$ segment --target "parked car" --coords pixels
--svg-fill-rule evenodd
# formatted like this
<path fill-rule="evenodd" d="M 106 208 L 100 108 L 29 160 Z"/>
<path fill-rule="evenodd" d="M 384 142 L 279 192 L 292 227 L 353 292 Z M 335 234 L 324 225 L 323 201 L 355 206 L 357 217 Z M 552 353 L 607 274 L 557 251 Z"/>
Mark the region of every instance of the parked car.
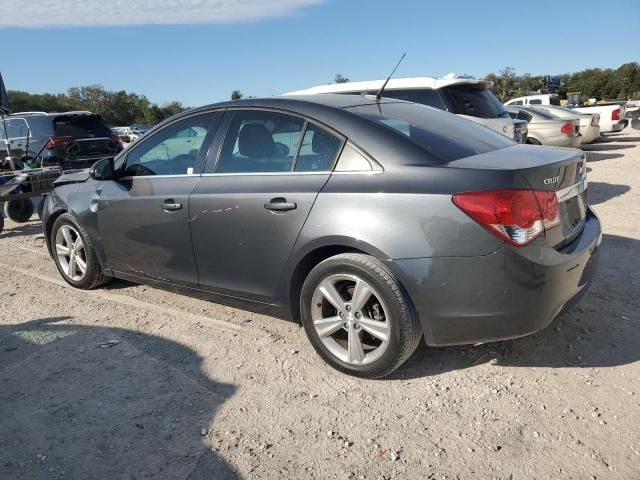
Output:
<path fill-rule="evenodd" d="M 423 337 L 429 345 L 469 344 L 523 336 L 544 328 L 590 286 L 599 253 L 602 230 L 598 219 L 586 203 L 586 159 L 582 151 L 520 145 L 494 131 L 442 111 L 407 102 L 342 95 L 319 95 L 231 101 L 184 112 L 159 125 L 115 159 L 100 160 L 90 170 L 63 175 L 45 202 L 43 227 L 47 245 L 61 276 L 73 287 L 90 289 L 106 283 L 112 276 L 149 284 L 302 321 L 310 341 L 322 358 L 342 372 L 369 378 L 386 376 L 409 358 Z"/>
<path fill-rule="evenodd" d="M 137 141 L 141 134 L 138 133 L 130 127 L 113 127 L 112 129 L 117 135 L 124 136 L 128 137 L 130 139 L 129 142 L 133 142 Z"/>
<path fill-rule="evenodd" d="M 611 102 L 607 103 L 601 103 L 593 106 L 571 107 L 574 110 L 580 113 L 596 113 L 600 115 L 600 120 L 599 124 L 601 133 L 619 132 L 625 128 L 628 122 L 625 118 L 626 110 L 626 105 L 622 102 Z"/>
<path fill-rule="evenodd" d="M 562 147 L 579 147 L 582 142 L 582 137 L 580 134 L 580 120 L 577 118 L 560 118 L 546 111 L 532 107 L 506 107 L 509 114 L 514 118 L 528 121 L 528 132 L 527 143 L 537 145 L 542 145 Z"/>
<path fill-rule="evenodd" d="M 451 75 L 443 78 L 424 77 L 404 78 L 392 78 L 388 83 L 384 91 L 385 97 L 408 101 L 433 107 L 459 115 L 486 126 L 512 139 L 516 139 L 515 130 L 513 122 L 491 90 L 494 82 L 475 79 L 461 79 Z M 329 93 L 375 95 L 383 85 L 384 80 L 354 82 L 316 86 L 308 89 L 284 94 L 291 95 Z"/>
<path fill-rule="evenodd" d="M 131 143 L 131 138 L 127 135 L 123 133 L 116 128 L 112 128 L 111 130 L 113 134 L 113 135 L 117 136 L 122 143 Z"/>
<path fill-rule="evenodd" d="M 4 121 L 6 126 L 7 138 L 4 138 L 4 129 L 0 128 L 0 139 L 5 146 L 0 146 L 0 160 L 7 158 L 7 142 L 9 146 L 9 151 L 12 158 L 22 163 L 35 160 L 44 166 L 60 166 L 64 169 L 87 168 L 97 160 L 106 157 L 113 157 L 123 149 L 120 139 L 113 134 L 100 115 L 84 112 L 49 113 L 41 112 L 22 112 L 5 117 Z"/>
<path fill-rule="evenodd" d="M 544 110 L 558 117 L 565 118 L 578 118 L 580 121 L 580 133 L 582 136 L 582 143 L 585 144 L 591 143 L 600 137 L 600 125 L 599 127 L 600 115 L 597 113 L 581 113 L 567 107 L 550 105 L 542 105 L 534 107 L 536 108 Z"/>
<path fill-rule="evenodd" d="M 532 94 L 527 96 L 519 97 L 512 99 L 505 103 L 505 105 L 510 106 L 525 106 L 548 105 L 561 105 L 560 98 L 559 94 Z"/>

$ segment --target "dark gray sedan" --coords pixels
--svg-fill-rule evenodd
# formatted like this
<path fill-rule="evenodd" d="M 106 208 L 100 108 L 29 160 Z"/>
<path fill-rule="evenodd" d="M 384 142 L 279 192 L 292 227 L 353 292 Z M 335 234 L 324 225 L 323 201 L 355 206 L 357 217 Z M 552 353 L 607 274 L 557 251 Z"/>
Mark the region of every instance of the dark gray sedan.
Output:
<path fill-rule="evenodd" d="M 493 131 L 440 110 L 402 101 L 345 95 L 320 95 L 246 100 L 213 105 L 179 114 L 147 133 L 144 139 L 113 160 L 98 161 L 91 170 L 64 175 L 46 201 L 42 219 L 48 246 L 62 277 L 75 288 L 95 288 L 116 276 L 287 318 L 300 319 L 314 348 L 331 366 L 353 375 L 372 378 L 388 375 L 412 355 L 422 338 L 433 346 L 486 342 L 523 336 L 541 329 L 591 284 L 601 240 L 601 224 L 587 204 L 585 157 L 579 150 L 520 145 Z"/>

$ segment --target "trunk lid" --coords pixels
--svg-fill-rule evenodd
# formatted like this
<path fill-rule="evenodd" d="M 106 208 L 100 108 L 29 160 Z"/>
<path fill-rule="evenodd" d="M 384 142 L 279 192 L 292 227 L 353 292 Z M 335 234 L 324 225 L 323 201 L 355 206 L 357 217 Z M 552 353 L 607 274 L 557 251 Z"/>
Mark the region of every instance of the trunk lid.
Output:
<path fill-rule="evenodd" d="M 514 183 L 510 188 L 519 188 L 528 187 L 534 190 L 555 192 L 559 204 L 560 224 L 546 231 L 545 235 L 549 243 L 558 249 L 567 244 L 579 235 L 583 228 L 587 212 L 586 156 L 582 151 L 574 149 L 523 145 L 514 146 L 461 159 L 448 163 L 449 167 L 503 170 L 512 171 L 514 175 Z"/>

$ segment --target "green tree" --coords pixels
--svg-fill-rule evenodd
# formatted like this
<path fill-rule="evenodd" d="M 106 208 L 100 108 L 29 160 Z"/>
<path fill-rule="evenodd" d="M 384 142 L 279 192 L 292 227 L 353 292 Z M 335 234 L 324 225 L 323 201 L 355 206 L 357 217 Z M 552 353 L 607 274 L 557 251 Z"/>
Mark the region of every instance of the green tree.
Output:
<path fill-rule="evenodd" d="M 348 83 L 350 82 L 349 78 L 344 77 L 342 74 L 336 74 L 334 79 L 334 83 L 337 84 Z"/>
<path fill-rule="evenodd" d="M 231 100 L 238 100 L 243 98 L 243 95 L 241 91 L 239 90 L 234 90 L 231 94 Z"/>

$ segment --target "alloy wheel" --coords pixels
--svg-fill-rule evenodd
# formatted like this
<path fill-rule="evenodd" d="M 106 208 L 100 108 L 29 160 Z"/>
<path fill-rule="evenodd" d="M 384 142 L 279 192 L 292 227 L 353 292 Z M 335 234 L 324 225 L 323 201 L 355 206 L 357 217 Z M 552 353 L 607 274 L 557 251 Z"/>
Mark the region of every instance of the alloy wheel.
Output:
<path fill-rule="evenodd" d="M 312 298 L 311 315 L 314 328 L 319 338 L 330 353 L 345 363 L 356 365 L 365 365 L 376 361 L 382 356 L 388 347 L 391 330 L 390 319 L 387 314 L 388 310 L 385 305 L 380 294 L 362 278 L 351 274 L 335 274 L 327 277 L 320 282 L 315 290 Z"/>
<path fill-rule="evenodd" d="M 56 233 L 55 242 L 55 249 L 58 262 L 65 276 L 71 280 L 77 282 L 83 279 L 87 270 L 87 259 L 85 247 L 81 236 L 77 230 L 70 225 L 62 225 Z"/>

